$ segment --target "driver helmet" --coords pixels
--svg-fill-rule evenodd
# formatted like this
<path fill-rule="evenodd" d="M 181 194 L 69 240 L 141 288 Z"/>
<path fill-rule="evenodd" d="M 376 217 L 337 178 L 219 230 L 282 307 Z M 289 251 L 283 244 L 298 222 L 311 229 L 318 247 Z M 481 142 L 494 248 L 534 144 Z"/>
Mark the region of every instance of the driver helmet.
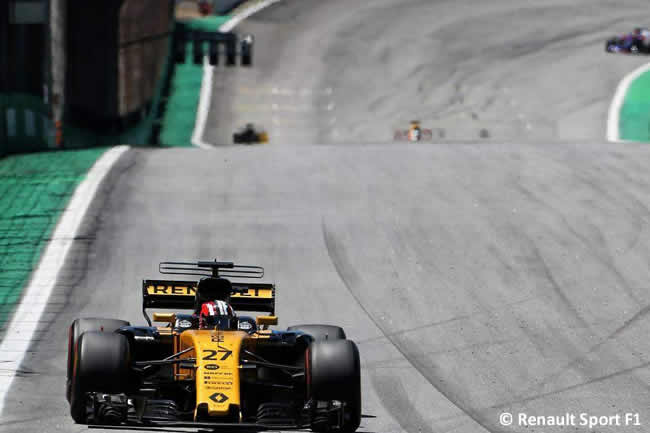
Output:
<path fill-rule="evenodd" d="M 203 303 L 199 315 L 199 329 L 220 329 L 225 330 L 236 329 L 238 328 L 237 317 L 231 305 L 222 300 L 216 300 Z"/>

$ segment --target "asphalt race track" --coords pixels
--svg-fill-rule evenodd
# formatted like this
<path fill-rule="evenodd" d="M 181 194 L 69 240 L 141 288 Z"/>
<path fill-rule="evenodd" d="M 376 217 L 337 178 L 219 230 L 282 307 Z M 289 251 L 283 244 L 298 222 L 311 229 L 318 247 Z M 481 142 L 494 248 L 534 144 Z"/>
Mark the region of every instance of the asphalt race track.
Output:
<path fill-rule="evenodd" d="M 587 428 L 501 426 L 498 417 L 504 412 L 544 416 L 587 413 L 592 416 L 638 413 L 642 426 L 602 426 L 594 432 L 646 432 L 650 423 L 650 228 L 650 146 L 604 143 L 607 108 L 619 79 L 645 59 L 604 54 L 604 38 L 647 17 L 647 2 L 571 1 L 403 1 L 299 0 L 270 8 L 241 27 L 257 35 L 256 67 L 216 72 L 212 104 L 204 139 L 219 149 L 130 150 L 117 164 L 97 199 L 43 321 L 42 329 L 16 379 L 0 423 L 1 432 L 86 432 L 86 427 L 73 425 L 64 396 L 67 326 L 77 316 L 115 316 L 142 324 L 140 280 L 157 276 L 157 261 L 168 259 L 218 258 L 265 266 L 268 280 L 277 283 L 280 326 L 311 322 L 340 323 L 362 351 L 364 414 L 360 431 L 369 433 L 588 432 Z M 391 143 L 392 133 L 414 117 L 446 134 L 434 143 Z M 252 120 L 270 131 L 269 145 L 231 146 L 229 136 L 234 128 Z M 476 131 L 489 130 L 485 139 Z"/>
<path fill-rule="evenodd" d="M 220 70 L 215 79 L 212 107 L 204 140 L 216 144 L 232 143 L 232 129 L 253 121 L 269 131 L 272 143 L 312 144 L 390 143 L 395 129 L 407 128 L 409 120 L 421 120 L 424 127 L 433 129 L 436 141 L 468 142 L 487 139 L 498 142 L 603 141 L 607 110 L 618 82 L 624 75 L 645 62 L 645 58 L 609 55 L 603 51 L 605 39 L 633 28 L 639 22 L 650 18 L 645 1 L 545 0 L 402 1 L 300 0 L 280 3 L 243 24 L 239 30 L 256 35 L 255 69 Z"/>

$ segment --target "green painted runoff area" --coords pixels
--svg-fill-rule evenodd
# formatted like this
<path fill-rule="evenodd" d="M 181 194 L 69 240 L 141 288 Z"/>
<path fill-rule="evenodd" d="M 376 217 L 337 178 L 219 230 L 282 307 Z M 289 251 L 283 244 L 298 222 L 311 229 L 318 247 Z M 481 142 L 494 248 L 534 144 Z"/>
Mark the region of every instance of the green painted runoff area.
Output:
<path fill-rule="evenodd" d="M 80 150 L 56 151 L 6 156 L 0 160 L 0 329 L 4 325 L 20 298 L 24 286 L 40 258 L 41 252 L 75 189 L 98 158 L 102 155 L 106 148 L 93 148 Z"/>
<path fill-rule="evenodd" d="M 623 103 L 620 110 L 619 123 L 619 134 L 621 139 L 625 140 L 646 142 L 650 142 L 650 70 L 641 75 L 632 82 L 625 95 Z"/>
<path fill-rule="evenodd" d="M 191 139 L 195 123 L 199 101 L 203 69 L 202 65 L 195 65 L 192 60 L 192 42 L 187 42 L 185 62 L 176 64 L 170 87 L 168 100 L 162 122 L 159 140 L 161 146 L 192 146 Z M 211 16 L 182 22 L 191 30 L 211 31 L 217 32 L 220 26 L 231 18 L 229 16 Z M 204 52 L 207 52 L 207 46 L 204 46 Z"/>

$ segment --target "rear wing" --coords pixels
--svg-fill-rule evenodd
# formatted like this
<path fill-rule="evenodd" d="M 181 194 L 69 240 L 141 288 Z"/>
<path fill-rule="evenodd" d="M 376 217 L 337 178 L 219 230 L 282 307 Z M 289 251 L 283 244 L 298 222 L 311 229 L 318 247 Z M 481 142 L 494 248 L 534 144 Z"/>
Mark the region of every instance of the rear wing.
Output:
<path fill-rule="evenodd" d="M 142 288 L 143 292 L 143 313 L 146 320 L 151 326 L 151 321 L 146 312 L 147 308 L 175 309 L 194 309 L 194 303 L 197 281 L 151 280 L 144 280 Z M 263 312 L 275 315 L 275 285 L 268 283 L 238 283 L 232 282 L 233 291 L 231 295 L 230 304 L 236 311 Z"/>

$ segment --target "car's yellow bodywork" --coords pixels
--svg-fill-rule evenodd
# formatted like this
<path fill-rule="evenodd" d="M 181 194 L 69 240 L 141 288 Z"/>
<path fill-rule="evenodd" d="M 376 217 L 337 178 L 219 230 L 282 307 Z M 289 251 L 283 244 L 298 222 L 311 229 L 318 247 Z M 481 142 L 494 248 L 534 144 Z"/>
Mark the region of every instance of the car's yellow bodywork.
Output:
<path fill-rule="evenodd" d="M 240 386 L 242 366 L 240 362 L 240 352 L 244 346 L 252 349 L 255 345 L 257 340 L 268 338 L 271 330 L 260 330 L 252 334 L 236 330 L 217 330 L 189 329 L 179 333 L 174 331 L 169 327 L 158 327 L 160 335 L 171 339 L 174 354 L 184 352 L 178 359 L 190 361 L 185 365 L 179 363 L 174 368 L 174 376 L 176 380 L 195 380 L 196 392 L 195 419 L 203 404 L 204 413 L 211 417 L 231 416 L 238 413 L 241 405 Z M 173 322 L 175 318 L 173 313 L 154 313 L 154 321 Z M 263 322 L 277 322 L 277 316 L 261 316 Z"/>
<path fill-rule="evenodd" d="M 177 352 L 193 347 L 192 351 L 184 353 L 181 357 L 190 358 L 195 358 L 195 368 L 190 370 L 183 370 L 179 368 L 178 377 L 187 379 L 194 378 L 196 382 L 196 412 L 202 405 L 206 405 L 206 411 L 209 416 L 226 416 L 238 410 L 241 405 L 240 394 L 240 352 L 243 340 L 249 335 L 242 331 L 196 330 L 186 330 L 176 337 Z"/>
<path fill-rule="evenodd" d="M 190 361 L 185 365 L 179 363 L 174 366 L 174 379 L 179 380 L 195 380 L 196 390 L 195 421 L 199 410 L 211 417 L 231 416 L 238 413 L 241 406 L 240 385 L 240 372 L 242 368 L 240 361 L 240 353 L 246 341 L 246 345 L 252 348 L 257 340 L 267 338 L 271 330 L 260 330 L 252 334 L 240 330 L 198 329 L 192 329 L 176 332 L 169 327 L 157 327 L 160 335 L 171 340 L 174 353 L 182 353 L 178 359 Z M 175 319 L 175 313 L 153 313 L 154 321 L 173 323 Z M 258 323 L 263 326 L 271 324 L 277 324 L 277 316 L 258 316 Z"/>
<path fill-rule="evenodd" d="M 277 324 L 277 318 L 274 314 L 275 289 L 272 284 L 243 283 L 234 285 L 237 291 L 232 293 L 230 303 L 236 308 L 267 312 L 272 314 L 259 316 L 257 322 L 260 328 L 253 333 L 237 330 L 203 329 L 181 329 L 173 327 L 177 317 L 175 313 L 155 312 L 152 319 L 156 322 L 165 322 L 170 325 L 157 326 L 159 334 L 169 345 L 171 354 L 179 354 L 178 359 L 183 362 L 176 363 L 173 368 L 174 380 L 195 380 L 196 400 L 194 417 L 197 421 L 197 415 L 218 418 L 227 417 L 230 422 L 237 422 L 240 414 L 242 368 L 240 354 L 244 347 L 254 351 L 258 340 L 268 338 L 271 331 L 265 330 L 268 325 Z M 155 280 L 145 280 L 143 286 L 144 306 L 156 306 L 160 308 L 192 308 L 196 289 L 196 282 L 190 282 Z"/>

